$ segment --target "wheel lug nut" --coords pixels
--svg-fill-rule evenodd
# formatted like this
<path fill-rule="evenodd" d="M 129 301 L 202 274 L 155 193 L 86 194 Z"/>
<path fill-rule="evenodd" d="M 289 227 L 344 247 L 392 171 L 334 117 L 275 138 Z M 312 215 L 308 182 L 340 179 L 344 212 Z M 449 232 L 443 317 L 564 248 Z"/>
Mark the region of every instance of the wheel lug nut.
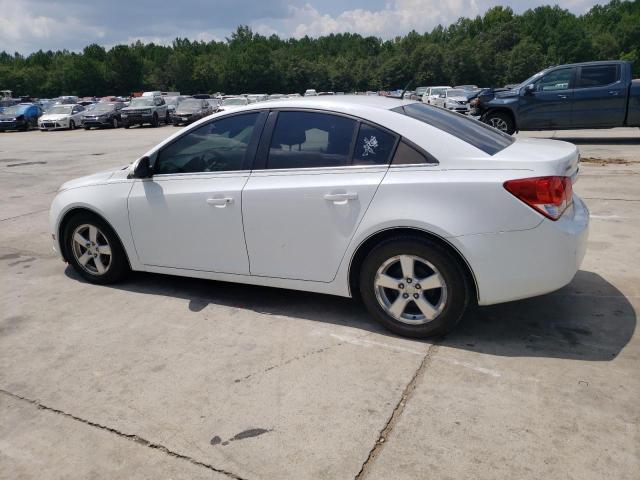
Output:
<path fill-rule="evenodd" d="M 420 298 L 419 297 L 419 294 L 415 293 L 414 293 L 413 297 L 416 299 Z"/>
<path fill-rule="evenodd" d="M 409 297 L 409 294 L 408 293 L 404 293 L 403 295 L 403 299 L 404 297 L 405 299 Z"/>
<path fill-rule="evenodd" d="M 412 281 L 412 279 L 411 278 L 407 278 L 406 282 L 409 283 L 413 282 Z"/>
<path fill-rule="evenodd" d="M 420 284 L 416 284 L 415 287 L 416 289 L 420 289 L 421 288 Z"/>
<path fill-rule="evenodd" d="M 398 286 L 399 289 L 404 289 L 404 284 L 400 283 Z"/>

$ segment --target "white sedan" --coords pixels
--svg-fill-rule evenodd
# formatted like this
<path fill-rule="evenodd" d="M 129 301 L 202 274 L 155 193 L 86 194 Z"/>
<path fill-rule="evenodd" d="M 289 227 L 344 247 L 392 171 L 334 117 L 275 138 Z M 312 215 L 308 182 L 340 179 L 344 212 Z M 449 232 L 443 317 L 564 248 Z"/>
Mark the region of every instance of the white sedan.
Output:
<path fill-rule="evenodd" d="M 60 104 L 52 107 L 43 115 L 38 120 L 38 126 L 41 131 L 61 129 L 74 129 L 82 126 L 82 117 L 85 109 L 82 105 L 76 104 Z"/>
<path fill-rule="evenodd" d="M 489 305 L 548 293 L 569 283 L 580 266 L 587 243 L 589 211 L 571 189 L 578 172 L 579 155 L 575 145 L 551 140 L 516 139 L 472 119 L 415 101 L 363 96 L 328 96 L 259 103 L 209 116 L 174 134 L 129 166 L 65 182 L 52 203 L 49 223 L 56 251 L 88 281 L 104 285 L 121 279 L 129 270 L 135 270 L 349 296 L 360 295 L 372 316 L 398 334 L 416 337 L 440 334 L 454 327 L 470 304 Z"/>

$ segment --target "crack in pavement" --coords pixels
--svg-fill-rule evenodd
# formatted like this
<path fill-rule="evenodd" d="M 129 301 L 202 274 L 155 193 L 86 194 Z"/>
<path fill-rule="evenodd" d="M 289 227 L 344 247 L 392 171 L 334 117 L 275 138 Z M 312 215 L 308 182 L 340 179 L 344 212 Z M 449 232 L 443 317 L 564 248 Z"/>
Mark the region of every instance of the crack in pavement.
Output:
<path fill-rule="evenodd" d="M 32 215 L 48 211 L 50 209 L 48 208 L 44 209 L 43 209 L 18 215 L 10 217 L 0 219 L 0 221 L 6 221 L 15 219 L 30 215 Z"/>
<path fill-rule="evenodd" d="M 360 480 L 364 478 L 368 472 L 370 467 L 379 455 L 385 443 L 401 416 L 407 403 L 415 390 L 418 381 L 429 365 L 437 350 L 437 346 L 435 343 L 430 345 L 421 362 L 411 379 L 402 392 L 402 395 L 380 433 L 377 440 L 368 455 L 360 470 L 353 479 Z"/>
<path fill-rule="evenodd" d="M 301 354 L 291 358 L 279 364 L 273 365 L 266 368 L 259 372 L 251 373 L 240 378 L 234 380 L 234 383 L 239 383 L 249 379 L 259 374 L 263 374 L 275 369 L 285 366 L 295 361 L 304 359 L 310 356 L 321 353 L 329 349 L 343 345 L 346 342 L 341 342 L 336 344 L 331 345 L 307 352 L 308 353 Z"/>
<path fill-rule="evenodd" d="M 227 476 L 235 480 L 246 480 L 245 478 L 226 470 L 217 468 L 210 464 L 202 462 L 183 454 L 176 452 L 161 444 L 155 443 L 136 434 L 130 434 L 122 432 L 114 428 L 84 419 L 58 409 L 47 406 L 38 401 L 8 391 L 4 389 L 0 388 L 0 393 L 10 397 L 16 399 L 26 402 L 42 410 L 67 417 L 79 422 L 114 434 L 125 439 L 155 450 L 158 450 L 174 458 L 185 460 L 192 464 Z"/>
<path fill-rule="evenodd" d="M 581 197 L 582 199 L 591 200 L 613 201 L 637 202 L 640 202 L 640 199 L 635 199 L 615 198 L 611 198 L 591 197 Z"/>

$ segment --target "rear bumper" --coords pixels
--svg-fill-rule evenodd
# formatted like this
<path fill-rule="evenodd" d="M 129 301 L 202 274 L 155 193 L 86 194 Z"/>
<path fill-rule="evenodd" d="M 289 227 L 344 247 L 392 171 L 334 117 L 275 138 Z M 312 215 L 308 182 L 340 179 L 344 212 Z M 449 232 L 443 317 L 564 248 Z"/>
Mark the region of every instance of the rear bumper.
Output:
<path fill-rule="evenodd" d="M 574 194 L 574 204 L 557 222 L 545 219 L 535 228 L 522 231 L 462 236 L 455 239 L 472 268 L 478 286 L 478 304 L 487 305 L 511 301 L 540 295 L 554 291 L 570 283 L 582 263 L 587 247 L 589 220 L 589 212 L 582 200 Z"/>

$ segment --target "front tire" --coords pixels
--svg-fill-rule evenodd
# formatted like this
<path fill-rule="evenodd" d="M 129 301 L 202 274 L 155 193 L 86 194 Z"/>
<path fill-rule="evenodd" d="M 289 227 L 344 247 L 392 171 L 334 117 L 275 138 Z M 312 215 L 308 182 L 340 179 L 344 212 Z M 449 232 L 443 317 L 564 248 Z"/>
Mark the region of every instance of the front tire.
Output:
<path fill-rule="evenodd" d="M 69 263 L 83 278 L 91 283 L 100 284 L 108 284 L 116 282 L 124 277 L 129 271 L 129 267 L 125 252 L 117 236 L 108 224 L 98 217 L 92 214 L 83 212 L 72 217 L 67 223 L 64 229 L 63 235 L 66 257 Z"/>
<path fill-rule="evenodd" d="M 458 260 L 439 244 L 419 237 L 402 236 L 386 240 L 374 248 L 366 257 L 361 268 L 359 286 L 363 302 L 371 314 L 388 329 L 397 334 L 408 337 L 419 338 L 442 335 L 454 328 L 462 317 L 471 299 L 471 289 Z"/>
<path fill-rule="evenodd" d="M 154 113 L 153 118 L 151 124 L 151 125 L 153 128 L 157 128 L 159 125 L 159 119 L 156 113 L 155 115 Z"/>
<path fill-rule="evenodd" d="M 495 128 L 511 135 L 515 132 L 515 125 L 513 119 L 509 114 L 502 112 L 491 112 L 484 118 L 484 122 L 489 125 Z"/>
<path fill-rule="evenodd" d="M 72 120 L 70 120 L 69 127 L 70 130 L 75 130 L 75 122 Z"/>

